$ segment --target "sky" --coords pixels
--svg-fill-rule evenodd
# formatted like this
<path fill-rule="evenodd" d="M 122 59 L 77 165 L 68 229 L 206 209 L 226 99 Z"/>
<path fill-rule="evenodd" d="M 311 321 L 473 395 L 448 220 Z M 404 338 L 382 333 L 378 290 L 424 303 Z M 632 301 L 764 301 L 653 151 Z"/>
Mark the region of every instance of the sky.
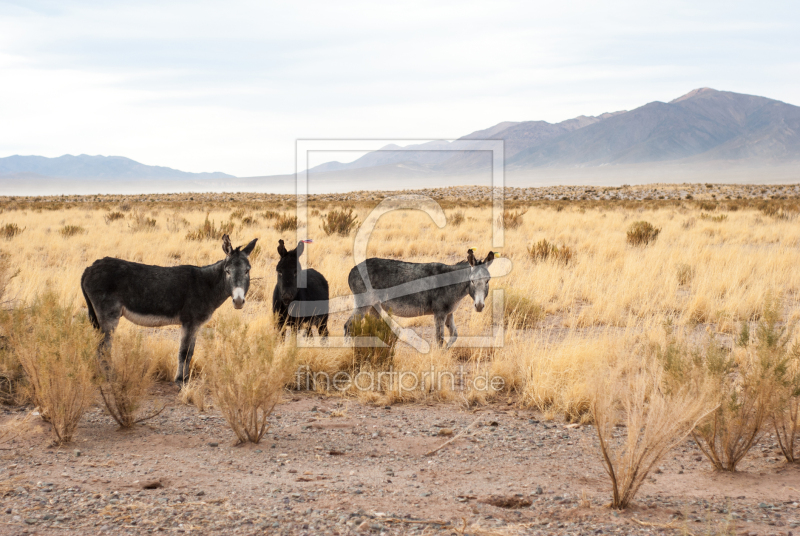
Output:
<path fill-rule="evenodd" d="M 0 0 L 0 156 L 90 154 L 126 156 L 140 162 L 196 172 L 221 171 L 242 177 L 294 173 L 296 139 L 453 139 L 503 121 L 543 120 L 556 122 L 573 117 L 634 108 L 653 101 L 669 101 L 699 86 L 759 95 L 800 105 L 800 2 L 635 1 L 433 1 L 221 2 L 157 0 L 152 2 Z"/>

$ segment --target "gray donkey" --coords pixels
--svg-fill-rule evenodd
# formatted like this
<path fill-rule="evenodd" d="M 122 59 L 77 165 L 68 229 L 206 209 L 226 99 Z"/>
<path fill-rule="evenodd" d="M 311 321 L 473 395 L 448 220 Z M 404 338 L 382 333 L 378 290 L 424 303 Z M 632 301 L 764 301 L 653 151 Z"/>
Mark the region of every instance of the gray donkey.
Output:
<path fill-rule="evenodd" d="M 178 368 L 175 381 L 180 385 L 188 379 L 189 369 L 198 330 L 230 296 L 236 309 L 241 309 L 244 305 L 250 279 L 250 265 L 248 257 L 255 247 L 257 239 L 242 247 L 233 248 L 228 236 L 224 234 L 222 248 L 227 258 L 208 266 L 183 266 L 167 267 L 147 265 L 109 257 L 97 260 L 83 272 L 81 286 L 93 327 L 103 332 L 104 338 L 97 352 L 100 356 L 111 347 L 111 336 L 122 316 L 139 326 L 156 327 L 181 324 L 182 330 Z"/>
<path fill-rule="evenodd" d="M 458 335 L 453 316 L 453 312 L 461 299 L 468 295 L 473 299 L 475 309 L 479 312 L 483 310 L 488 293 L 490 277 L 488 269 L 495 257 L 491 251 L 483 261 L 477 260 L 470 248 L 466 260 L 450 265 L 439 263 L 412 263 L 390 259 L 370 258 L 354 267 L 349 273 L 348 282 L 356 302 L 356 310 L 345 325 L 345 334 L 350 336 L 352 321 L 365 314 L 378 315 L 377 306 L 398 317 L 415 317 L 433 314 L 435 322 L 436 340 L 439 345 L 444 345 L 444 327 L 446 323 L 450 336 L 448 347 L 456 341 Z M 366 275 L 368 282 L 363 279 Z"/>

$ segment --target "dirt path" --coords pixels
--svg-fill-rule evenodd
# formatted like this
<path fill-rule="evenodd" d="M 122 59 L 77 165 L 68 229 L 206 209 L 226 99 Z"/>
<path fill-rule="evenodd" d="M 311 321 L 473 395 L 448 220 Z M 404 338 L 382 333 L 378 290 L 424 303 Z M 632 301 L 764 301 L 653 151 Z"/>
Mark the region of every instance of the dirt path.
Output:
<path fill-rule="evenodd" d="M 657 534 L 665 524 L 690 534 L 800 534 L 800 469 L 780 462 L 769 437 L 756 447 L 734 475 L 715 473 L 689 440 L 670 455 L 639 491 L 635 508 L 620 514 L 603 506 L 610 498 L 607 480 L 597 454 L 594 429 L 541 421 L 537 414 L 507 404 L 488 406 L 472 414 L 453 405 L 405 405 L 380 408 L 306 394 L 293 394 L 275 410 L 272 428 L 260 445 L 232 446 L 232 434 L 216 408 L 201 414 L 195 407 L 173 405 L 156 419 L 131 431 L 120 431 L 100 407 L 93 408 L 81 423 L 75 444 L 62 448 L 48 448 L 49 434 L 44 426 L 0 453 L 0 534 L 137 534 L 155 532 L 213 534 L 463 534 Z M 503 508 L 481 502 L 492 495 L 532 505 Z M 159 384 L 153 398 L 172 404 L 175 399 L 175 387 Z M 476 421 L 474 428 L 432 456 L 424 455 Z M 155 482 L 164 487 L 143 490 L 143 484 Z"/>

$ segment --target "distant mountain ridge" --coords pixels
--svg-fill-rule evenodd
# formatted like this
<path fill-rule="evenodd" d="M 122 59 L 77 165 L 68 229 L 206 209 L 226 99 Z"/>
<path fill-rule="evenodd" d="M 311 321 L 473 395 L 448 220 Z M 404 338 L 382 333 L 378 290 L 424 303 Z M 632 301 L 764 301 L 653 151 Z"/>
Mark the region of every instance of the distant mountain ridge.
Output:
<path fill-rule="evenodd" d="M 166 180 L 235 178 L 222 172 L 200 173 L 186 172 L 167 167 L 145 165 L 125 157 L 115 156 L 92 156 L 83 154 L 78 156 L 68 155 L 52 158 L 37 156 L 23 156 L 17 155 L 0 158 L 0 179 L 13 177 L 22 179 L 32 176 L 69 179 L 104 180 Z"/>
<path fill-rule="evenodd" d="M 540 168 L 566 168 L 671 162 L 697 164 L 723 160 L 762 165 L 800 161 L 800 107 L 767 98 L 705 88 L 698 88 L 667 103 L 655 101 L 630 111 L 607 113 L 595 117 L 581 116 L 554 124 L 542 121 L 506 122 L 463 136 L 464 140 L 503 139 L 506 171 L 522 171 Z M 491 156 L 484 151 L 448 151 L 449 141 L 435 141 L 406 147 L 388 146 L 347 164 L 332 161 L 311 169 L 316 172 L 334 171 L 391 165 L 442 173 L 467 173 L 479 171 L 491 165 Z M 418 149 L 437 149 L 426 153 Z"/>

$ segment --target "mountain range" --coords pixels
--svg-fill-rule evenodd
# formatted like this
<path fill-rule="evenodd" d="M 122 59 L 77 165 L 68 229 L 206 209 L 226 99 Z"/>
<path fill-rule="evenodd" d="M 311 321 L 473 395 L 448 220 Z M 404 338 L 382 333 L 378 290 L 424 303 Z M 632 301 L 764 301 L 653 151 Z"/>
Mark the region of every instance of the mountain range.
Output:
<path fill-rule="evenodd" d="M 505 169 L 512 172 L 546 168 L 566 168 L 663 163 L 699 164 L 716 161 L 725 161 L 761 165 L 800 161 L 800 107 L 767 98 L 705 88 L 699 88 L 669 102 L 652 102 L 633 110 L 608 113 L 593 117 L 581 116 L 554 124 L 542 121 L 506 122 L 463 136 L 461 140 L 504 140 Z M 460 174 L 476 172 L 491 166 L 491 155 L 485 151 L 452 151 L 445 140 L 403 147 L 389 145 L 349 163 L 329 162 L 311 169 L 315 172 L 342 171 L 373 167 L 400 166 L 417 170 Z"/>
<path fill-rule="evenodd" d="M 0 158 L 0 178 L 51 178 L 93 180 L 170 180 L 234 178 L 234 176 L 219 172 L 207 173 L 193 173 L 160 166 L 149 166 L 121 156 L 92 156 L 83 154 L 78 156 L 68 155 L 52 158 L 37 156 L 23 156 L 17 155 Z"/>

